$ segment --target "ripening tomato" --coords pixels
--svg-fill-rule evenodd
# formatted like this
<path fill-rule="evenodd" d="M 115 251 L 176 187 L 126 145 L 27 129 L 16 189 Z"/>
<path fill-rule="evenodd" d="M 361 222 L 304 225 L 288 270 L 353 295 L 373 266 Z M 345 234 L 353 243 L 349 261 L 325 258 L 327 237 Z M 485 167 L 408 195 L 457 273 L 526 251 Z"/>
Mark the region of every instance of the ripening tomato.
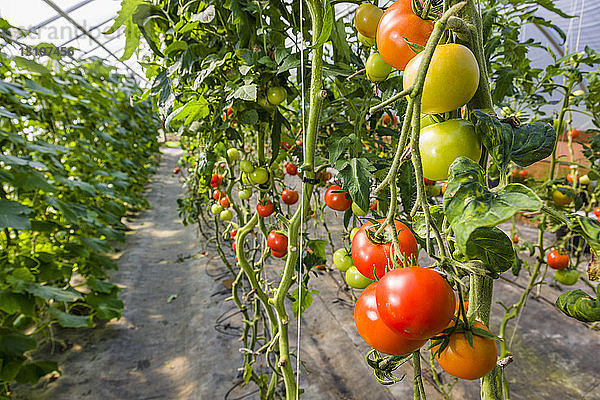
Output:
<path fill-rule="evenodd" d="M 227 196 L 223 196 L 220 200 L 220 203 L 222 207 L 226 209 L 230 207 L 231 205 L 229 200 Z"/>
<path fill-rule="evenodd" d="M 356 9 L 353 22 L 358 32 L 368 38 L 375 38 L 379 21 L 383 14 L 382 10 L 373 4 L 369 3 L 363 3 Z"/>
<path fill-rule="evenodd" d="M 299 195 L 295 190 L 287 189 L 282 192 L 282 200 L 285 204 L 292 205 L 299 201 Z"/>
<path fill-rule="evenodd" d="M 261 217 L 265 218 L 271 215 L 274 211 L 274 206 L 272 202 L 273 201 L 267 200 L 266 202 L 257 204 L 256 209 L 258 213 Z"/>
<path fill-rule="evenodd" d="M 287 253 L 287 251 L 281 252 L 277 252 L 273 250 L 271 250 L 271 254 L 275 257 L 278 258 L 283 258 Z"/>
<path fill-rule="evenodd" d="M 390 270 L 378 283 L 376 291 L 377 308 L 383 321 L 394 331 L 409 338 L 425 340 L 444 330 L 454 315 L 456 300 L 453 290 L 446 280 L 435 270 L 421 267 L 405 267 Z"/>
<path fill-rule="evenodd" d="M 577 139 L 580 135 L 581 131 L 578 130 L 573 128 L 567 132 L 567 135 L 573 140 Z"/>
<path fill-rule="evenodd" d="M 355 325 L 359 334 L 368 345 L 380 352 L 391 355 L 403 355 L 411 353 L 424 345 L 428 340 L 412 340 L 391 330 L 382 320 L 377 310 L 376 293 L 377 281 L 367 287 L 360 296 L 357 301 L 354 308 L 354 317 Z"/>
<path fill-rule="evenodd" d="M 348 209 L 352 206 L 352 201 L 346 191 L 343 191 L 341 187 L 337 185 L 331 185 L 326 191 L 324 195 L 324 200 L 327 206 L 332 209 L 339 211 L 344 211 Z"/>
<path fill-rule="evenodd" d="M 520 173 L 519 174 L 520 178 L 524 180 L 525 179 L 528 177 L 528 171 L 526 170 L 522 170 L 518 172 Z"/>
<path fill-rule="evenodd" d="M 469 102 L 478 88 L 480 75 L 477 61 L 469 48 L 460 44 L 451 43 L 437 46 L 435 50 L 425 80 L 422 96 L 422 114 L 439 114 L 456 110 Z M 423 51 L 410 61 L 406 67 L 403 78 L 403 88 L 408 90 L 415 82 L 421 61 L 423 57 Z"/>
<path fill-rule="evenodd" d="M 357 232 L 352 240 L 351 250 L 353 263 L 361 273 L 368 278 L 373 280 L 382 278 L 388 268 L 393 268 L 391 257 L 393 255 L 391 250 L 392 242 L 391 237 L 386 243 L 384 238 L 381 243 L 373 243 L 370 239 L 367 231 L 374 234 L 377 229 L 370 221 L 362 225 Z M 398 235 L 398 240 L 400 248 L 399 265 L 407 266 L 417 261 L 418 253 L 418 249 L 416 240 L 414 236 L 406 225 L 399 221 L 395 221 L 396 228 Z M 392 227 L 388 225 L 384 230 L 388 233 L 393 231 Z M 386 219 L 379 219 L 378 222 L 383 223 Z"/>
<path fill-rule="evenodd" d="M 377 28 L 376 41 L 378 51 L 386 63 L 399 70 L 404 70 L 408 62 L 417 55 L 407 42 L 425 46 L 433 30 L 434 25 L 433 21 L 423 20 L 413 12 L 412 5 L 412 0 L 398 0 L 389 7 L 382 15 Z"/>
<path fill-rule="evenodd" d="M 365 68 L 367 78 L 373 82 L 378 82 L 386 80 L 393 69 L 390 65 L 387 64 L 379 54 L 380 53 L 375 52 L 368 57 Z"/>
<path fill-rule="evenodd" d="M 572 203 L 574 199 L 570 196 L 561 192 L 561 191 L 555 189 L 552 193 L 552 198 L 555 204 L 561 206 L 566 206 Z M 571 189 L 569 186 L 565 185 L 557 185 L 557 187 L 560 187 L 566 189 Z"/>
<path fill-rule="evenodd" d="M 548 253 L 547 258 L 547 263 L 549 267 L 558 270 L 566 269 L 569 265 L 569 257 L 567 254 L 561 253 L 558 249 L 554 249 Z"/>
<path fill-rule="evenodd" d="M 297 167 L 295 164 L 289 163 L 285 166 L 287 174 L 292 175 L 292 176 L 297 175 L 298 171 L 297 172 Z"/>
<path fill-rule="evenodd" d="M 474 125 L 467 121 L 462 119 L 454 119 L 430 125 L 422 129 L 419 140 L 419 146 L 422 162 L 424 177 L 433 180 L 443 180 L 447 179 L 450 166 L 456 158 L 463 156 L 467 157 L 476 162 L 480 160 L 482 148 L 480 140 L 475 132 Z"/>
<path fill-rule="evenodd" d="M 218 190 L 214 190 L 212 195 L 213 199 L 218 201 L 221 197 L 221 192 Z"/>
<path fill-rule="evenodd" d="M 278 105 L 283 102 L 286 98 L 287 94 L 286 90 L 282 87 L 278 86 L 274 87 L 270 87 L 267 92 L 267 99 L 270 104 L 274 105 Z"/>
<path fill-rule="evenodd" d="M 370 285 L 373 281 L 361 274 L 355 266 L 351 266 L 346 270 L 345 275 L 345 279 L 347 284 L 351 287 L 357 289 L 363 289 Z"/>
<path fill-rule="evenodd" d="M 212 174 L 211 180 L 210 182 L 210 186 L 214 188 L 217 188 L 222 184 L 223 176 L 216 174 Z"/>
<path fill-rule="evenodd" d="M 574 179 L 575 179 L 573 174 L 568 174 L 566 178 L 569 183 L 573 183 Z"/>
<path fill-rule="evenodd" d="M 370 206 L 370 210 L 372 211 L 376 211 L 378 207 L 378 200 L 373 200 L 375 201 L 371 202 Z"/>
<path fill-rule="evenodd" d="M 323 181 L 327 182 L 331 180 L 332 178 L 332 173 L 328 171 L 325 171 L 323 175 Z"/>
<path fill-rule="evenodd" d="M 467 380 L 473 380 L 478 379 L 488 374 L 495 367 L 497 360 L 497 348 L 494 340 L 473 334 L 472 337 L 472 347 L 469 343 L 464 332 L 455 332 L 450 335 L 449 344 L 441 353 L 436 354 L 439 345 L 432 349 L 439 364 L 446 372 L 455 377 Z M 489 330 L 482 322 L 474 321 L 474 327 L 489 331 Z"/>
<path fill-rule="evenodd" d="M 518 236 L 516 235 L 514 235 L 513 238 L 513 242 L 514 244 L 518 244 L 519 240 Z"/>
<path fill-rule="evenodd" d="M 270 249 L 276 252 L 280 253 L 285 252 L 287 253 L 288 244 L 288 240 L 287 236 L 283 234 L 276 231 L 271 231 L 267 238 L 267 244 Z"/>
<path fill-rule="evenodd" d="M 237 229 L 233 229 L 230 233 L 231 239 L 233 240 L 237 235 L 238 230 Z"/>

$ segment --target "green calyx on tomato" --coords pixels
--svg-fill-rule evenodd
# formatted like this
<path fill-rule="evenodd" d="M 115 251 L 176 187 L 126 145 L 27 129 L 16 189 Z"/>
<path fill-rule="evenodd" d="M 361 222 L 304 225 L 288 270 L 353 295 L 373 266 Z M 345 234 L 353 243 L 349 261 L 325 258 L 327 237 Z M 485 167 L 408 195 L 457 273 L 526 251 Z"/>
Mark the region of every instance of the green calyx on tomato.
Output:
<path fill-rule="evenodd" d="M 279 86 L 274 86 L 276 87 L 270 87 L 267 92 L 267 98 L 268 102 L 272 105 L 278 105 L 283 102 L 286 98 L 287 97 L 287 93 L 285 89 L 284 88 Z"/>
<path fill-rule="evenodd" d="M 425 340 L 443 331 L 451 320 L 455 312 L 456 300 L 453 290 L 445 279 L 433 269 L 418 267 L 407 267 L 390 270 L 378 283 L 376 291 L 377 308 L 384 322 L 394 331 L 411 339 Z"/>
<path fill-rule="evenodd" d="M 392 250 L 392 227 L 388 225 L 384 230 L 384 237 L 379 240 L 373 237 L 379 226 L 374 226 L 372 222 L 367 222 L 361 226 L 352 240 L 351 251 L 353 263 L 361 273 L 370 279 L 381 278 L 385 275 L 386 270 L 393 267 L 392 257 L 397 256 L 399 265 L 406 266 L 417 261 L 418 253 L 418 249 L 416 239 L 408 227 L 400 221 L 395 221 L 396 228 L 398 235 L 399 250 L 400 254 L 396 255 L 394 250 Z M 378 219 L 379 224 L 384 223 L 385 219 Z"/>
<path fill-rule="evenodd" d="M 481 143 L 475 132 L 474 124 L 462 119 L 454 119 L 430 125 L 422 129 L 419 139 L 419 145 L 424 177 L 433 180 L 446 180 L 448 176 L 449 168 L 456 158 L 463 156 L 467 157 L 476 162 L 480 159 L 482 150 Z"/>
<path fill-rule="evenodd" d="M 470 49 L 463 45 L 451 43 L 436 47 L 427 73 L 423 87 L 421 109 L 423 114 L 436 114 L 448 112 L 458 109 L 469 102 L 478 88 L 480 75 L 477 61 Z M 407 64 L 403 78 L 403 88 L 408 89 L 415 83 L 423 54 L 422 51 Z"/>
<path fill-rule="evenodd" d="M 434 28 L 434 22 L 422 19 L 413 12 L 412 4 L 412 0 L 398 0 L 389 7 L 382 15 L 377 28 L 376 38 L 377 48 L 380 54 L 387 64 L 399 70 L 404 70 L 408 62 L 418 54 L 409 46 L 408 42 L 416 44 L 421 46 L 425 46 Z"/>
<path fill-rule="evenodd" d="M 379 53 L 375 52 L 370 55 L 367 60 L 365 68 L 367 77 L 370 81 L 375 82 L 385 81 L 393 70 L 393 68 L 385 62 Z"/>
<path fill-rule="evenodd" d="M 267 169 L 266 169 L 262 167 L 259 167 L 255 169 L 250 174 L 250 180 L 253 184 L 257 185 L 264 184 L 268 181 L 269 177 L 269 173 L 268 173 Z"/>
<path fill-rule="evenodd" d="M 345 279 L 347 284 L 352 288 L 359 289 L 363 289 L 370 285 L 373 281 L 361 274 L 355 266 L 351 266 L 346 270 L 345 275 Z"/>
<path fill-rule="evenodd" d="M 363 3 L 356 9 L 353 22 L 355 27 L 360 34 L 368 38 L 375 38 L 379 22 L 383 14 L 383 10 L 382 10 L 373 4 L 369 3 Z"/>
<path fill-rule="evenodd" d="M 359 334 L 367 344 L 376 350 L 386 354 L 398 356 L 408 354 L 422 347 L 428 340 L 412 340 L 395 332 L 386 325 L 381 318 L 377 310 L 376 293 L 377 281 L 367 287 L 362 293 L 355 304 L 354 311 L 354 317 L 355 325 Z"/>
<path fill-rule="evenodd" d="M 351 255 L 347 249 L 343 248 L 336 250 L 333 254 L 333 263 L 337 269 L 343 272 L 347 271 L 353 264 L 352 260 Z"/>

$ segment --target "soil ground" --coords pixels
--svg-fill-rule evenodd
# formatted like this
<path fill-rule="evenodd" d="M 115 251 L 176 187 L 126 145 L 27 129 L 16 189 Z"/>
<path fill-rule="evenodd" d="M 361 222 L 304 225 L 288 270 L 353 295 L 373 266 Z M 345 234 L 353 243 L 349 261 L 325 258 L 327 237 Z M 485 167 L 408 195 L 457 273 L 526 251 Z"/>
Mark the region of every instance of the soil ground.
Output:
<path fill-rule="evenodd" d="M 152 207 L 127 224 L 132 229 L 126 243 L 116 257 L 120 270 L 112 275 L 112 281 L 120 285 L 125 306 L 122 318 L 93 329 L 56 331 L 54 336 L 65 344 L 41 349 L 40 356 L 58 361 L 63 375 L 45 378 L 34 386 L 28 385 L 16 387 L 15 398 L 22 400 L 125 400 L 175 399 L 196 400 L 258 398 L 252 387 L 244 388 L 239 385 L 241 357 L 238 340 L 241 323 L 232 303 L 223 301 L 230 295 L 223 281 L 230 277 L 212 246 L 198 236 L 195 227 L 181 225 L 175 199 L 182 197 L 181 181 L 171 173 L 181 153 L 178 149 L 164 148 L 160 169 L 146 190 Z M 565 316 L 554 308 L 553 303 L 560 291 L 556 288 L 544 287 L 540 297 L 529 299 L 515 335 L 508 335 L 515 358 L 506 370 L 510 380 L 512 400 L 563 399 L 600 400 L 600 332 Z M 399 369 L 399 375 L 406 374 L 405 382 L 390 386 L 381 386 L 375 380 L 364 358 L 369 348 L 358 335 L 354 327 L 349 293 L 343 289 L 338 271 L 328 270 L 311 279 L 311 285 L 319 291 L 302 320 L 301 357 L 307 367 L 302 374 L 303 398 L 313 400 L 347 399 L 362 400 L 412 399 L 412 368 L 408 365 Z M 494 300 L 509 305 L 519 299 L 524 277 L 512 283 L 510 273 L 505 273 L 507 280 L 497 280 Z M 477 382 L 459 382 L 450 393 L 453 399 L 479 399 Z M 427 356 L 423 363 L 429 399 L 442 398 L 432 385 Z M 498 302 L 494 304 L 492 331 L 497 332 L 502 310 Z M 535 230 L 520 225 L 519 236 L 535 238 Z M 340 229 L 331 225 L 336 241 L 341 242 Z M 426 266 L 426 256 L 419 262 Z M 295 331 L 290 336 L 295 344 Z"/>

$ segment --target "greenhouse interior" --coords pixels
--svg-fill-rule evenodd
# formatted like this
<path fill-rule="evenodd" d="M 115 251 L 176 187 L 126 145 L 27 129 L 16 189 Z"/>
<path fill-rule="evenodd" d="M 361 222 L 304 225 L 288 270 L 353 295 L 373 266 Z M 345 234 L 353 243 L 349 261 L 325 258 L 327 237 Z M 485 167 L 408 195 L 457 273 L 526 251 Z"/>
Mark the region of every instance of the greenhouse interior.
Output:
<path fill-rule="evenodd" d="M 600 2 L 587 0 L 0 0 L 0 264 L 0 400 L 276 400 L 600 400 Z"/>

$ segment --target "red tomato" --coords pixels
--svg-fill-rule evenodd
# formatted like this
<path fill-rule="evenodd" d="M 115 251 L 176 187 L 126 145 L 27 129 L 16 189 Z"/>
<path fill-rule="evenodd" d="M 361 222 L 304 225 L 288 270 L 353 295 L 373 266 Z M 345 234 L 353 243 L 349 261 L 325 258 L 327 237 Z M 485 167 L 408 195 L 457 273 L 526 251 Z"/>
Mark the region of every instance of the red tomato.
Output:
<path fill-rule="evenodd" d="M 514 235 L 513 238 L 513 243 L 518 244 L 519 240 L 518 236 Z"/>
<path fill-rule="evenodd" d="M 392 241 L 385 243 L 378 244 L 371 242 L 367 234 L 367 230 L 375 234 L 376 229 L 370 221 L 362 225 L 353 238 L 351 248 L 352 259 L 356 267 L 363 275 L 372 280 L 376 279 L 374 271 L 378 279 L 383 277 L 387 269 L 393 267 L 391 256 L 391 251 Z M 395 221 L 396 229 L 398 233 L 398 240 L 400 247 L 400 254 L 399 265 L 408 266 L 417 261 L 418 253 L 418 249 L 416 239 L 408 227 L 400 221 Z M 392 227 L 387 225 L 384 232 L 392 232 Z M 383 223 L 385 219 L 379 219 L 378 222 Z"/>
<path fill-rule="evenodd" d="M 287 150 L 289 150 L 293 148 L 293 144 L 289 143 L 290 142 L 281 141 L 281 148 Z"/>
<path fill-rule="evenodd" d="M 407 338 L 425 340 L 437 334 L 446 328 L 454 314 L 455 310 L 456 299 L 452 288 L 440 274 L 431 269 L 420 267 L 406 267 L 390 270 L 378 283 L 376 291 L 377 308 L 383 321 L 393 330 Z"/>
<path fill-rule="evenodd" d="M 444 194 L 445 194 L 447 188 L 448 182 L 444 182 L 442 185 L 441 190 L 443 195 Z"/>
<path fill-rule="evenodd" d="M 352 205 L 352 201 L 346 191 L 343 191 L 341 187 L 337 185 L 331 185 L 326 191 L 324 195 L 324 200 L 327 206 L 332 209 L 339 211 L 344 211 L 349 209 Z"/>
<path fill-rule="evenodd" d="M 257 204 L 256 209 L 258 213 L 261 217 L 265 218 L 271 215 L 274 211 L 274 207 L 273 203 L 269 200 L 262 204 Z"/>
<path fill-rule="evenodd" d="M 571 183 L 572 183 L 574 179 L 574 175 L 572 174 L 568 174 L 567 177 L 566 176 L 568 182 Z"/>
<path fill-rule="evenodd" d="M 385 11 L 379 22 L 376 37 L 377 49 L 385 62 L 399 70 L 403 70 L 411 59 L 415 57 L 417 53 L 409 47 L 407 41 L 418 45 L 425 46 L 433 30 L 434 25 L 433 21 L 427 21 L 414 14 L 411 0 L 398 0 Z"/>
<path fill-rule="evenodd" d="M 298 146 L 302 146 L 303 145 L 303 141 L 302 139 L 298 139 L 296 142 L 297 147 Z"/>
<path fill-rule="evenodd" d="M 232 245 L 233 250 L 236 251 L 237 251 L 237 247 L 235 242 L 233 242 Z"/>
<path fill-rule="evenodd" d="M 435 180 L 431 180 L 427 178 L 424 178 L 424 183 L 426 186 L 430 186 L 434 184 L 435 184 L 436 181 Z"/>
<path fill-rule="evenodd" d="M 518 177 L 519 172 L 518 171 L 517 169 L 513 169 L 511 175 L 514 178 Z"/>
<path fill-rule="evenodd" d="M 594 213 L 596 217 L 600 217 L 600 207 L 596 207 L 595 209 L 594 207 Z"/>
<path fill-rule="evenodd" d="M 370 205 L 370 210 L 373 211 L 377 210 L 378 205 L 378 201 L 376 200 L 374 200 Z"/>
<path fill-rule="evenodd" d="M 295 164 L 289 163 L 288 163 L 285 168 L 286 168 L 286 172 L 290 175 L 297 175 L 297 167 Z"/>
<path fill-rule="evenodd" d="M 299 201 L 299 195 L 295 190 L 287 189 L 282 192 L 282 200 L 285 204 L 292 205 Z"/>
<path fill-rule="evenodd" d="M 461 379 L 472 380 L 478 379 L 488 374 L 495 367 L 497 360 L 497 348 L 494 340 L 473 334 L 472 347 L 469 343 L 464 332 L 455 332 L 450 335 L 449 344 L 441 353 L 436 355 L 436 359 L 441 367 L 448 373 L 453 376 Z M 475 321 L 473 326 L 488 331 L 490 330 L 481 322 Z M 432 349 L 435 355 L 440 345 L 438 345 Z"/>
<path fill-rule="evenodd" d="M 221 192 L 218 190 L 214 190 L 212 195 L 213 199 L 218 201 L 219 200 L 221 196 Z"/>
<path fill-rule="evenodd" d="M 569 265 L 569 256 L 560 252 L 559 250 L 555 249 L 548 253 L 547 262 L 548 266 L 554 269 L 559 270 L 566 269 Z"/>
<path fill-rule="evenodd" d="M 368 345 L 380 352 L 391 355 L 403 355 L 411 353 L 424 345 L 428 340 L 412 340 L 391 330 L 382 320 L 377 309 L 376 294 L 376 290 L 378 283 L 374 282 L 367 287 L 362 293 L 355 304 L 354 313 L 354 317 L 355 325 L 359 334 Z"/>
<path fill-rule="evenodd" d="M 233 229 L 230 234 L 232 239 L 233 240 L 237 235 L 237 231 L 238 233 L 237 229 Z"/>
<path fill-rule="evenodd" d="M 228 200 L 227 196 L 223 196 L 220 200 L 220 203 L 222 207 L 226 209 L 230 207 L 231 205 L 229 199 Z"/>
<path fill-rule="evenodd" d="M 520 172 L 519 170 L 519 175 L 521 179 L 526 179 L 528 176 L 528 171 L 526 170 L 521 170 Z"/>
<path fill-rule="evenodd" d="M 216 174 L 212 174 L 211 180 L 210 182 L 210 186 L 214 188 L 217 188 L 222 184 L 223 176 Z"/>
<path fill-rule="evenodd" d="M 271 250 L 271 253 L 274 257 L 279 258 L 283 258 L 287 253 L 287 251 L 283 252 L 277 252 L 273 250 Z"/>
<path fill-rule="evenodd" d="M 181 170 L 179 169 L 181 168 L 177 167 L 173 170 L 173 174 L 179 174 Z"/>
<path fill-rule="evenodd" d="M 573 140 L 577 139 L 583 131 L 580 131 L 574 128 L 568 131 L 567 130 L 567 135 Z"/>
<path fill-rule="evenodd" d="M 283 234 L 276 231 L 271 231 L 267 238 L 267 244 L 270 249 L 275 252 L 280 253 L 287 253 L 288 244 L 288 240 L 287 236 Z"/>

